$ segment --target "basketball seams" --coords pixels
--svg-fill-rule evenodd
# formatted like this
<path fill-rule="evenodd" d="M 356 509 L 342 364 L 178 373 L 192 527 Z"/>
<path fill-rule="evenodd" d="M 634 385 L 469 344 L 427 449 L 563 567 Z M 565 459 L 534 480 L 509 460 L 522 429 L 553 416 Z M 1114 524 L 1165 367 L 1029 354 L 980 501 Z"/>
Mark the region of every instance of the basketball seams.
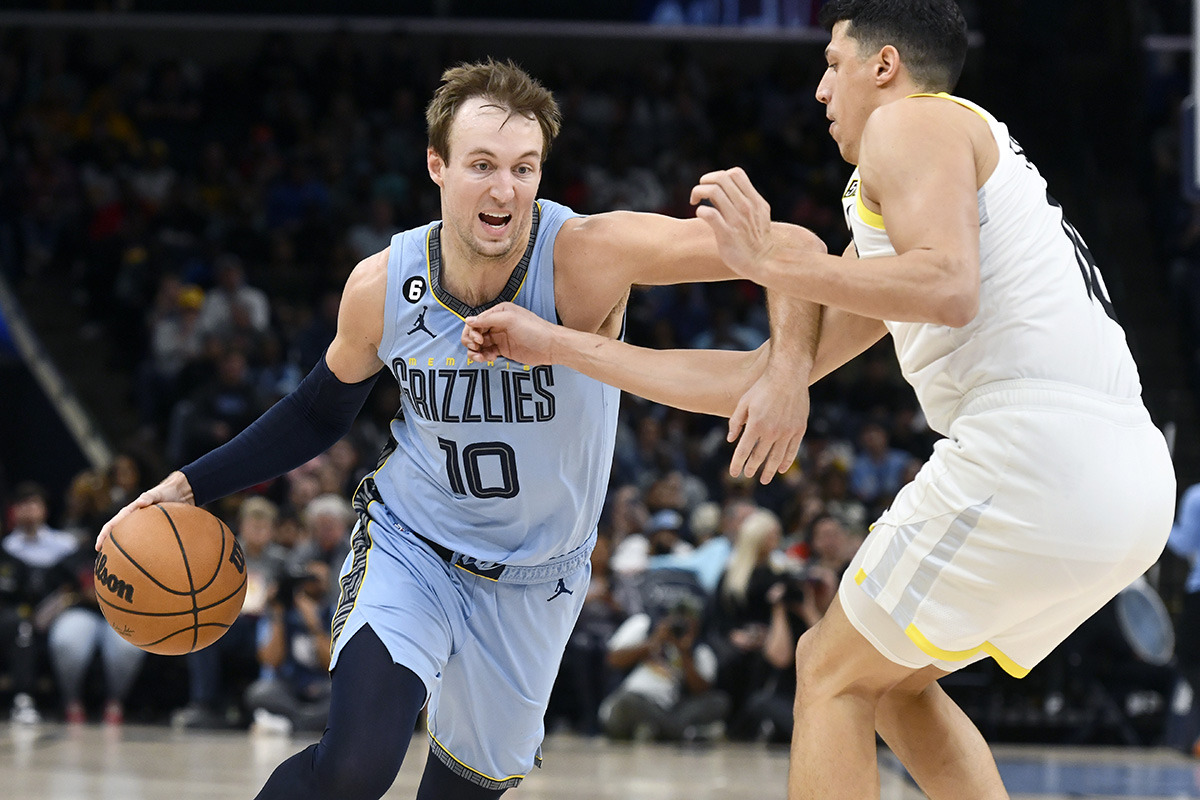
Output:
<path fill-rule="evenodd" d="M 162 643 L 171 638 L 187 631 L 193 627 L 197 628 L 202 627 L 217 627 L 227 629 L 231 626 L 223 623 L 199 623 L 195 626 L 191 626 L 179 629 L 157 640 L 145 643 L 139 646 L 144 648 L 154 646 Z M 189 650 L 185 653 L 180 653 L 180 655 L 186 654 L 194 652 L 194 645 L 192 650 Z"/>
<path fill-rule="evenodd" d="M 186 596 L 191 594 L 191 592 L 172 589 L 161 582 L 146 570 L 141 564 L 137 562 L 121 544 L 117 539 L 114 531 L 110 533 L 109 540 L 125 558 L 128 562 L 159 588 L 168 593 L 179 596 Z M 114 605 L 113 608 L 121 608 Z"/>
<path fill-rule="evenodd" d="M 198 641 L 199 614 L 195 594 L 195 585 L 187 553 L 182 538 L 174 521 L 166 510 L 160 505 L 155 507 L 159 509 L 167 519 L 175 535 L 181 553 L 191 592 L 193 623 L 192 627 L 193 637 L 193 642 L 189 652 L 195 649 Z"/>
<path fill-rule="evenodd" d="M 234 536 L 231 529 L 228 528 L 222 520 L 214 517 L 218 524 L 221 547 L 212 576 L 202 585 L 195 589 L 195 593 L 201 593 L 210 587 L 215 581 L 219 575 L 225 559 L 226 543 L 226 532 L 228 531 L 230 538 Z"/>
<path fill-rule="evenodd" d="M 143 508 L 139 521 L 130 523 L 130 530 L 109 538 L 114 546 L 101 548 L 101 558 L 108 548 L 108 566 L 126 570 L 125 577 L 139 594 L 135 605 L 131 588 L 127 597 L 120 577 L 101 579 L 102 559 L 96 569 L 97 588 L 107 588 L 110 593 L 97 593 L 97 601 L 111 627 L 132 644 L 144 650 L 164 655 L 184 655 L 208 646 L 225 634 L 239 615 L 248 585 L 247 571 L 243 568 L 236 537 L 224 521 L 197 507 L 186 504 L 166 503 L 155 506 L 163 517 Z M 164 518 L 174 534 L 181 561 L 176 560 L 160 524 Z M 178 591 L 163 582 L 180 583 L 185 574 L 190 591 Z M 212 541 L 211 515 L 217 520 L 219 541 Z M 205 579 L 206 566 L 216 555 L 216 569 Z M 174 596 L 183 608 L 172 610 Z"/>
<path fill-rule="evenodd" d="M 142 611 L 117 605 L 103 597 L 96 596 L 100 603 L 128 615 L 148 617 L 166 617 L 184 615 L 193 615 L 219 607 L 239 594 L 245 586 L 245 578 L 242 583 L 233 591 L 224 597 L 206 605 L 197 607 L 194 611 L 190 609 L 158 612 Z"/>

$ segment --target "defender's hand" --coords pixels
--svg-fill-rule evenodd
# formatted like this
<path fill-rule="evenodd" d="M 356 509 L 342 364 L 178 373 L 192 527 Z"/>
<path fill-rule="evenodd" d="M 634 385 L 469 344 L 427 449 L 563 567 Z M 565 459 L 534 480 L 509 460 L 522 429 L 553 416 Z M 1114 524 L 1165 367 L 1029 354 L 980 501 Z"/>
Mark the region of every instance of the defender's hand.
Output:
<path fill-rule="evenodd" d="M 176 470 L 156 486 L 144 492 L 114 515 L 101 529 L 95 543 L 95 549 L 98 551 L 115 526 L 137 509 L 164 502 L 181 502 L 194 504 L 193 491 L 185 475 Z"/>
<path fill-rule="evenodd" d="M 523 307 L 507 302 L 496 305 L 478 315 L 466 318 L 461 340 L 472 361 L 492 361 L 499 357 L 523 364 L 536 365 L 555 363 L 553 349 L 556 326 Z"/>
<path fill-rule="evenodd" d="M 741 398 L 729 422 L 728 442 L 738 441 L 729 468 L 732 478 L 744 474 L 752 478 L 761 467 L 760 483 L 768 484 L 776 474 L 786 472 L 794 461 L 806 429 L 809 412 L 809 396 L 807 387 L 794 382 L 779 382 L 771 370 L 767 370 Z"/>
<path fill-rule="evenodd" d="M 731 269 L 746 278 L 753 280 L 760 274 L 772 250 L 770 206 L 755 188 L 741 167 L 704 174 L 691 192 L 690 202 L 697 205 L 696 216 L 708 223 L 715 233 L 721 257 Z"/>

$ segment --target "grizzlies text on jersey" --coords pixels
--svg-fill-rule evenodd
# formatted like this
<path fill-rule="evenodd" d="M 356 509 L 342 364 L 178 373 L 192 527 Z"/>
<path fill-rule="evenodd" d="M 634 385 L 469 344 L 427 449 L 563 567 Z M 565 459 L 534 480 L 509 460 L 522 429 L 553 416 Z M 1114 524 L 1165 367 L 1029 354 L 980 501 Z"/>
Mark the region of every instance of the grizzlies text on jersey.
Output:
<path fill-rule="evenodd" d="M 555 322 L 553 246 L 563 222 L 576 215 L 564 206 L 543 200 L 536 203 L 528 248 L 500 295 L 486 306 L 470 307 L 441 286 L 440 221 L 396 235 L 391 242 L 384 329 L 379 355 L 400 385 L 402 409 L 391 424 L 392 438 L 372 479 L 380 499 L 407 528 L 441 545 L 481 561 L 530 567 L 570 552 L 589 541 L 600 516 L 614 445 L 620 391 L 561 366 L 531 366 L 504 361 L 469 364 L 460 337 L 464 318 L 502 301 L 513 302 Z M 367 509 L 373 518 L 383 521 L 374 508 Z"/>

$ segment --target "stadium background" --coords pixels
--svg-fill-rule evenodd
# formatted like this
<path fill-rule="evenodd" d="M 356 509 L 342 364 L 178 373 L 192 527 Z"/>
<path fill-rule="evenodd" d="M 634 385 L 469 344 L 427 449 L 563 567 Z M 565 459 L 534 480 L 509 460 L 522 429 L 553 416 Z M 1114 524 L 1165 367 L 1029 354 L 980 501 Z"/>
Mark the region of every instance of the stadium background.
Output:
<path fill-rule="evenodd" d="M 249 282 L 271 295 L 280 376 L 306 371 L 315 351 L 299 345 L 325 292 L 337 288 L 354 261 L 347 234 L 370 215 L 373 196 L 389 197 L 395 231 L 438 217 L 437 197 L 425 177 L 422 108 L 442 68 L 463 59 L 512 56 L 558 94 L 567 118 L 548 163 L 541 194 L 590 212 L 620 206 L 684 215 L 690 181 L 707 169 L 740 163 L 771 202 L 775 218 L 810 225 L 836 251 L 847 239 L 835 201 L 849 170 L 838 158 L 813 95 L 825 34 L 803 24 L 770 24 L 763 16 L 783 11 L 810 23 L 818 2 L 679 3 L 682 12 L 710 12 L 730 25 L 654 24 L 681 21 L 665 4 L 634 0 L 591 6 L 533 1 L 503 15 L 483 2 L 341 2 L 290 2 L 8 2 L 0 12 L 0 424 L 0 508 L 17 482 L 34 479 L 50 489 L 53 520 L 62 516 L 71 480 L 120 452 L 136 452 L 151 479 L 179 463 L 164 409 L 139 410 L 139 370 L 148 349 L 145 316 L 161 275 L 172 271 L 199 285 L 211 285 L 214 248 L 241 256 Z M 1200 386 L 1200 235 L 1180 168 L 1181 102 L 1189 90 L 1190 8 L 1186 2 L 963 2 L 974 38 L 960 92 L 1007 122 L 1095 253 L 1140 367 L 1148 408 L 1173 439 L 1180 487 L 1200 481 L 1197 391 Z M 112 173 L 147 171 L 156 151 L 181 186 L 201 182 L 206 144 L 220 142 L 230 165 L 250 175 L 265 158 L 308 171 L 324 182 L 329 195 L 312 214 L 269 207 L 269 192 L 248 197 L 252 205 L 210 213 L 181 194 L 152 209 L 126 194 L 105 209 L 81 187 L 86 166 L 113 157 Z M 677 291 L 639 291 L 630 306 L 629 340 L 656 346 L 750 346 L 765 333 L 759 290 L 741 282 Z M 710 435 L 722 422 L 664 411 L 627 397 L 622 416 L 630 443 L 649 419 L 664 432 L 653 456 L 633 456 L 617 469 L 613 484 L 642 481 L 668 463 L 686 465 L 717 498 L 727 491 L 757 491 L 755 500 L 787 517 L 795 486 L 779 480 L 771 490 L 733 489 L 720 478 L 728 454 Z M 867 415 L 866 391 L 896 419 L 912 411 L 893 368 L 883 377 L 861 362 L 814 392 L 814 411 L 826 436 L 851 443 Z M 119 154 L 108 153 L 80 123 L 108 86 L 136 128 Z M 41 159 L 58 160 L 76 185 L 36 206 L 23 175 Z M 172 120 L 138 109 L 165 86 L 172 71 L 195 115 Z M 1168 554 L 1153 577 L 1169 608 L 1177 610 L 1186 566 Z M 381 426 L 395 406 L 394 386 L 380 387 L 367 415 Z M 906 423 L 909 452 L 921 457 L 930 439 Z M 47 103 L 44 78 L 56 76 L 67 95 Z"/>

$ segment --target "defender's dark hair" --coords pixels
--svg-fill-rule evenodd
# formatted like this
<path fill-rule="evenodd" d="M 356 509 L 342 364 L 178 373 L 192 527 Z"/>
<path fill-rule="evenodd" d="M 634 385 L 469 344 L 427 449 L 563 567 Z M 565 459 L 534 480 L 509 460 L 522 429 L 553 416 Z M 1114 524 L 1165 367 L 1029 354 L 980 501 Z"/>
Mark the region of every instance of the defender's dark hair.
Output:
<path fill-rule="evenodd" d="M 915 83 L 926 91 L 951 91 L 961 75 L 967 52 L 967 24 L 955 0 L 829 0 L 820 11 L 819 23 L 830 32 L 837 22 L 849 21 L 847 34 L 859 44 L 859 54 L 873 53 L 890 44 L 896 48 Z"/>

